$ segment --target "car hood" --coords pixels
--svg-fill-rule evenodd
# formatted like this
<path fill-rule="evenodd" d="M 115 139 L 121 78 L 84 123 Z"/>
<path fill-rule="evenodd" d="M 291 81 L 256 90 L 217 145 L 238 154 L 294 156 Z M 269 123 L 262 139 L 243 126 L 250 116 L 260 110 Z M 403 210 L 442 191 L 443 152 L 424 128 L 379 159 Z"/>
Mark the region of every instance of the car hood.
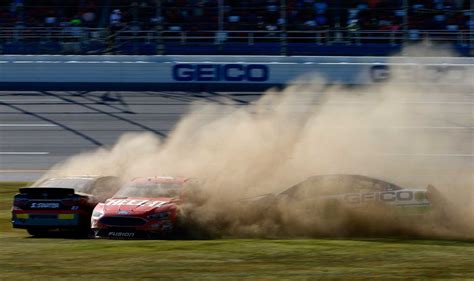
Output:
<path fill-rule="evenodd" d="M 115 198 L 109 199 L 104 203 L 103 208 L 103 213 L 106 215 L 134 215 L 145 214 L 150 212 L 154 210 L 163 209 L 163 210 L 169 208 L 169 206 L 177 203 L 177 198 L 134 198 L 128 197 L 126 198 Z"/>

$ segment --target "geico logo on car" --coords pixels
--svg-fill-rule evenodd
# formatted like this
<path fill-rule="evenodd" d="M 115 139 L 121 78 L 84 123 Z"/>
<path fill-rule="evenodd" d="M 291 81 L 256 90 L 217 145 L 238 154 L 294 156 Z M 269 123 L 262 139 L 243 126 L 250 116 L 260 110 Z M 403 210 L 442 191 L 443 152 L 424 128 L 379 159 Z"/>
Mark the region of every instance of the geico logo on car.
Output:
<path fill-rule="evenodd" d="M 31 203 L 31 208 L 35 208 L 39 209 L 43 208 L 47 209 L 45 208 L 59 208 L 60 204 L 58 203 Z"/>
<path fill-rule="evenodd" d="M 117 199 L 111 199 L 106 201 L 105 205 L 120 206 L 120 205 L 127 206 L 144 206 L 155 207 L 159 207 L 167 203 L 168 202 L 159 201 L 141 200 L 137 200 Z"/>
<path fill-rule="evenodd" d="M 361 203 L 365 203 L 373 201 L 391 202 L 402 201 L 410 201 L 415 200 L 419 201 L 424 199 L 425 197 L 422 191 L 385 191 L 387 192 L 365 193 L 360 193 L 348 194 L 344 195 L 344 200 L 350 203 L 358 204 Z"/>
<path fill-rule="evenodd" d="M 261 82 L 269 80 L 269 69 L 267 65 L 259 64 L 182 64 L 173 65 L 173 79 L 176 81 L 240 81 Z"/>

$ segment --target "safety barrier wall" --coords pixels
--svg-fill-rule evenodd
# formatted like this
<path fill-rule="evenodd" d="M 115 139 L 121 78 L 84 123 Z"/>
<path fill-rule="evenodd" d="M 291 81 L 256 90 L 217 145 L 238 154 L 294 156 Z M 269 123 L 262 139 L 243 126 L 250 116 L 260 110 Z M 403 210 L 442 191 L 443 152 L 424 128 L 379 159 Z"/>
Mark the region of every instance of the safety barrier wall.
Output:
<path fill-rule="evenodd" d="M 37 56 L 5 55 L 0 57 L 0 89 L 5 90 L 184 90 L 225 90 L 252 91 L 292 83 L 307 83 L 311 81 L 321 83 L 356 85 L 377 83 L 391 79 L 406 83 L 472 84 L 474 73 L 474 58 L 444 57 L 421 58 L 403 57 L 306 57 L 260 56 L 239 57 L 229 56 L 62 56 L 47 55 Z"/>

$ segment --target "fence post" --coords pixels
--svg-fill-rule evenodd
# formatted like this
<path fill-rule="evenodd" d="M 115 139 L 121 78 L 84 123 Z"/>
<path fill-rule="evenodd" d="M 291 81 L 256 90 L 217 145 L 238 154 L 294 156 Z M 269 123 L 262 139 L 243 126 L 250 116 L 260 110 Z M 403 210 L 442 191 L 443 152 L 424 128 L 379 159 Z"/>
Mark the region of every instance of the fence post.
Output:
<path fill-rule="evenodd" d="M 469 37 L 470 55 L 473 56 L 474 56 L 474 0 L 470 0 L 470 18 Z"/>
<path fill-rule="evenodd" d="M 157 24 L 155 28 L 156 30 L 156 43 L 157 43 L 156 47 L 156 51 L 158 55 L 163 55 L 165 52 L 165 48 L 163 38 L 162 39 L 163 33 L 163 29 L 162 8 L 162 1 L 160 0 L 155 0 L 155 17 L 157 20 Z"/>
<path fill-rule="evenodd" d="M 409 38 L 409 20 L 408 16 L 409 10 L 409 0 L 403 0 L 403 10 L 404 12 L 402 26 L 402 30 L 403 34 L 402 39 L 402 45 L 403 43 L 403 42 L 408 40 Z"/>
<path fill-rule="evenodd" d="M 286 0 L 281 0 L 280 3 L 280 17 L 282 21 L 281 27 L 280 38 L 280 54 L 286 56 L 288 52 L 287 47 L 287 14 L 286 9 L 287 5 Z"/>

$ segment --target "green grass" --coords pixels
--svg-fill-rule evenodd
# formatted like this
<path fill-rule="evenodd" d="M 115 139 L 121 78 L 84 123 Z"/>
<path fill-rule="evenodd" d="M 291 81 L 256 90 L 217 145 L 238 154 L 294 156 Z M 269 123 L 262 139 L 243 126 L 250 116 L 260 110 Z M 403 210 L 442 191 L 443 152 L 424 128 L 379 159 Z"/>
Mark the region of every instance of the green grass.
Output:
<path fill-rule="evenodd" d="M 10 220 L 11 216 L 11 208 L 13 196 L 18 192 L 18 188 L 22 187 L 27 185 L 27 183 L 19 182 L 0 182 L 0 233 L 8 232 L 12 231 Z M 2 245 L 0 243 L 0 251 Z M 0 277 L 1 280 L 1 274 Z"/>
<path fill-rule="evenodd" d="M 120 279 L 125 280 L 148 279 L 245 279 L 249 280 L 288 279 L 361 279 L 374 278 L 378 279 L 395 278 L 411 279 L 420 278 L 474 278 L 474 242 L 462 241 L 407 240 L 399 239 L 372 239 L 358 240 L 312 239 L 276 240 L 266 239 L 231 239 L 184 241 L 89 240 L 30 238 L 23 230 L 13 230 L 9 224 L 11 197 L 19 187 L 10 183 L 0 184 L 0 280 L 51 280 L 87 279 L 92 280 Z"/>

